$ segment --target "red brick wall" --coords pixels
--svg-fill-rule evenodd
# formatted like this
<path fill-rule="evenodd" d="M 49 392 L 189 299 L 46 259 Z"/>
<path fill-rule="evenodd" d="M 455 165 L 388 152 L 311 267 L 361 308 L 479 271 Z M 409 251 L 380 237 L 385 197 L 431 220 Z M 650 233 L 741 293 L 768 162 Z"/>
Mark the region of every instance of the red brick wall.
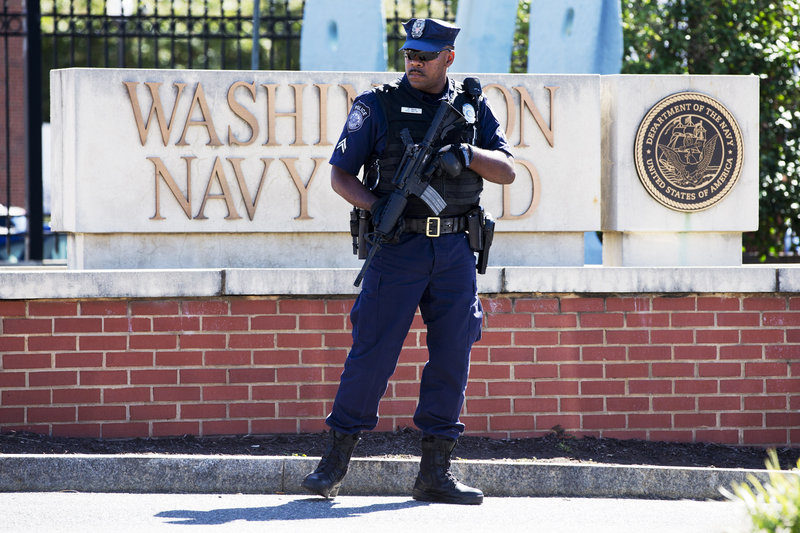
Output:
<path fill-rule="evenodd" d="M 486 298 L 483 339 L 475 346 L 463 418 L 469 434 L 511 437 L 540 436 L 557 425 L 576 435 L 768 445 L 800 444 L 800 297 L 781 295 L 720 295 L 601 297 L 548 295 Z M 221 299 L 0 301 L 0 431 L 27 430 L 49 434 L 111 438 L 149 436 L 311 432 L 323 430 L 350 342 L 348 314 L 353 299 L 297 299 L 226 297 Z M 379 431 L 412 424 L 421 368 L 426 358 L 424 325 L 417 316 L 381 408 Z"/>

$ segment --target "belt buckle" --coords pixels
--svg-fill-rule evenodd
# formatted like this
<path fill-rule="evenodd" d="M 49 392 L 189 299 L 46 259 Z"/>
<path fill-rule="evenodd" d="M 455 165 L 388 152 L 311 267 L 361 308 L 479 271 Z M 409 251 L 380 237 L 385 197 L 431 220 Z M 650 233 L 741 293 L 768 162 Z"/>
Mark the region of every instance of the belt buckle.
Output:
<path fill-rule="evenodd" d="M 425 233 L 427 237 L 439 237 L 441 229 L 441 221 L 440 217 L 428 217 L 426 220 L 426 229 Z"/>

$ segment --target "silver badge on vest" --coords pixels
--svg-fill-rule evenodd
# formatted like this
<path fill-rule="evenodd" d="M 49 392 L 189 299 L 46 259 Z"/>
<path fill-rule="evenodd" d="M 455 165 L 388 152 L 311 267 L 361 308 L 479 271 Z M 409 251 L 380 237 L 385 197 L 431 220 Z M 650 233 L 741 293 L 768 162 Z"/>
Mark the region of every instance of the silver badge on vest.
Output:
<path fill-rule="evenodd" d="M 474 124 L 476 120 L 476 113 L 475 109 L 471 103 L 465 103 L 462 107 L 462 113 L 466 120 L 470 124 Z"/>

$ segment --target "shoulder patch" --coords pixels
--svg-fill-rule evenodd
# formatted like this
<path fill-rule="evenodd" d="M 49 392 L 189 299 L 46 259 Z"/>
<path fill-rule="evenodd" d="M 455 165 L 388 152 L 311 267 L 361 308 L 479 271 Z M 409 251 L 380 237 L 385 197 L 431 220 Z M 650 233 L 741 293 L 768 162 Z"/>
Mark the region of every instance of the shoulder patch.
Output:
<path fill-rule="evenodd" d="M 361 102 L 355 102 L 349 115 L 347 121 L 347 128 L 349 132 L 354 132 L 359 130 L 370 115 L 370 108 Z"/>

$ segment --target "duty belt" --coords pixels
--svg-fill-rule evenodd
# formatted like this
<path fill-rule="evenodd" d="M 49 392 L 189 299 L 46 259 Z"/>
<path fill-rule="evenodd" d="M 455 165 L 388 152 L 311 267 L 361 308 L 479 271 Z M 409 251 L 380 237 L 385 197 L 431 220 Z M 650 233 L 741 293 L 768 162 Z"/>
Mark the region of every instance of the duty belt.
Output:
<path fill-rule="evenodd" d="M 448 218 L 442 217 L 414 218 L 406 218 L 404 221 L 404 232 L 424 234 L 429 237 L 438 237 L 443 234 L 458 233 L 466 231 L 466 217 L 461 217 L 452 217 Z"/>

